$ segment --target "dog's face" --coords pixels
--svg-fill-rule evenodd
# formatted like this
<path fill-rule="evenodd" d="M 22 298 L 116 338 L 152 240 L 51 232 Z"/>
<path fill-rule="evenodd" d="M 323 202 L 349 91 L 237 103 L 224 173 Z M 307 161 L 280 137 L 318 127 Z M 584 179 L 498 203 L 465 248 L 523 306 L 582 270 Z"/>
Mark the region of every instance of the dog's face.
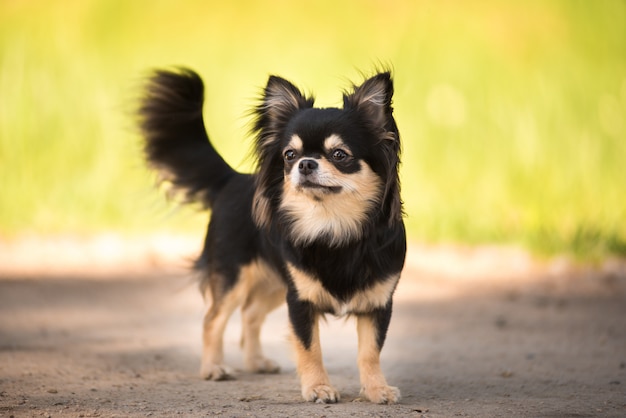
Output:
<path fill-rule="evenodd" d="M 277 77 L 271 77 L 265 90 L 262 103 L 257 109 L 257 148 L 259 164 L 254 212 L 257 223 L 264 228 L 277 221 L 293 243 L 305 245 L 321 239 L 330 246 L 340 245 L 360 238 L 366 229 L 377 221 L 392 222 L 399 220 L 401 211 L 397 176 L 399 144 L 399 135 L 392 116 L 391 101 L 393 87 L 389 73 L 382 73 L 367 80 L 352 93 L 344 95 L 344 108 L 313 109 L 313 100 L 306 97 L 288 81 Z"/>

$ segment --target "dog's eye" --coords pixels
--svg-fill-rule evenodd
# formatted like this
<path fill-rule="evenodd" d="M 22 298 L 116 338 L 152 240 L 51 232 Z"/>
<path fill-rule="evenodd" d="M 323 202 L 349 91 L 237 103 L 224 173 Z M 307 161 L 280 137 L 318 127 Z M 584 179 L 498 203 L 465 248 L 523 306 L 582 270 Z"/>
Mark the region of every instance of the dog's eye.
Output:
<path fill-rule="evenodd" d="M 289 162 L 290 161 L 292 161 L 296 158 L 296 154 L 294 150 L 289 149 L 284 152 L 284 159 Z"/>
<path fill-rule="evenodd" d="M 348 155 L 344 150 L 340 149 L 335 149 L 332 153 L 332 159 L 335 161 L 341 161 L 345 160 L 348 156 Z"/>

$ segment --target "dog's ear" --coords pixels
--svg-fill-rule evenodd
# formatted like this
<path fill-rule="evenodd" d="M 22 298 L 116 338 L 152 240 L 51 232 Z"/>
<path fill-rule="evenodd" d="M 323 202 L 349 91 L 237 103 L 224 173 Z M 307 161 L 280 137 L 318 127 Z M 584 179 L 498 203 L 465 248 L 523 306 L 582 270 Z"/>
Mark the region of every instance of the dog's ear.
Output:
<path fill-rule="evenodd" d="M 363 114 L 365 120 L 369 122 L 373 128 L 380 131 L 386 139 L 394 139 L 392 134 L 394 129 L 392 114 L 392 98 L 394 90 L 392 78 L 390 72 L 382 72 L 366 80 L 359 86 L 355 86 L 352 94 L 344 94 L 344 109 L 354 109 Z"/>
<path fill-rule="evenodd" d="M 261 102 L 255 109 L 256 118 L 254 129 L 258 134 L 259 146 L 267 145 L 267 142 L 273 142 L 277 140 L 280 133 L 285 127 L 289 121 L 299 110 L 312 107 L 314 102 L 313 97 L 306 97 L 298 88 L 288 81 L 278 76 L 270 76 L 261 98 Z"/>
<path fill-rule="evenodd" d="M 295 111 L 301 108 L 311 107 L 313 103 L 295 86 L 284 78 L 273 75 L 269 77 L 263 96 L 264 105 L 277 116 L 287 116 L 291 114 Z"/>
<path fill-rule="evenodd" d="M 287 125 L 297 112 L 304 109 L 313 107 L 314 99 L 306 96 L 290 82 L 278 76 L 270 76 L 259 103 L 254 110 L 255 120 L 252 131 L 257 135 L 255 143 L 258 171 L 256 177 L 256 188 L 253 209 L 253 218 L 259 227 L 270 227 L 272 214 L 276 212 L 280 197 L 283 175 L 283 165 L 281 145 L 281 137 Z"/>

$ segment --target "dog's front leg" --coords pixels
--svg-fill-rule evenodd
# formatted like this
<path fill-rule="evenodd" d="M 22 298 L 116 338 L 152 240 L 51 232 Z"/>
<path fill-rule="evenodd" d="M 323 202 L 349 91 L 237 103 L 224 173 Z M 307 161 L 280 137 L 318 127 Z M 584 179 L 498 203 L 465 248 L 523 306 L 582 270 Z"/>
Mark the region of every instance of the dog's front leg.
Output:
<path fill-rule="evenodd" d="M 334 403 L 340 400 L 340 394 L 331 385 L 326 371 L 323 364 L 319 333 L 319 314 L 311 303 L 299 300 L 297 294 L 294 290 L 289 290 L 287 299 L 294 346 L 296 354 L 297 370 L 301 380 L 302 397 L 306 400 L 321 403 Z"/>
<path fill-rule="evenodd" d="M 357 320 L 358 344 L 358 364 L 360 373 L 361 387 L 361 393 L 372 402 L 382 404 L 389 404 L 396 403 L 400 398 L 400 393 L 399 389 L 388 385 L 380 367 L 380 352 L 384 343 L 385 338 L 391 316 L 391 300 L 386 307 L 378 309 L 371 313 L 358 315 Z"/>

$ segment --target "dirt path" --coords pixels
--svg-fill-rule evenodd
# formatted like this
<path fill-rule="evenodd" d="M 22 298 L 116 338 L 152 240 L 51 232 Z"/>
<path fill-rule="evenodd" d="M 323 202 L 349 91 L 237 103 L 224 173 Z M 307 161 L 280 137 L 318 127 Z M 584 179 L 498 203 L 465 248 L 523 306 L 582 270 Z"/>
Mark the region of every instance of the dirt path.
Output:
<path fill-rule="evenodd" d="M 391 406 L 372 405 L 359 399 L 354 322 L 330 319 L 321 332 L 326 365 L 332 380 L 342 394 L 342 402 L 334 405 L 303 404 L 286 336 L 285 307 L 270 316 L 263 335 L 266 353 L 279 362 L 284 372 L 278 375 L 252 375 L 241 372 L 236 381 L 206 382 L 198 377 L 203 302 L 172 251 L 162 262 L 156 249 L 140 263 L 127 265 L 110 254 L 104 260 L 82 256 L 80 263 L 64 263 L 62 258 L 41 255 L 41 264 L 22 262 L 5 247 L 0 266 L 0 416 L 139 417 L 151 416 L 302 417 L 405 416 L 409 417 L 592 416 L 626 416 L 626 270 L 624 262 L 613 261 L 596 268 L 575 268 L 561 260 L 540 266 L 518 251 L 502 249 L 464 250 L 413 246 L 396 298 L 394 315 L 382 359 L 388 380 L 402 389 L 402 403 Z M 239 317 L 234 317 L 226 335 L 227 361 L 240 368 Z M 178 252 L 190 251 L 191 245 L 178 246 Z"/>

